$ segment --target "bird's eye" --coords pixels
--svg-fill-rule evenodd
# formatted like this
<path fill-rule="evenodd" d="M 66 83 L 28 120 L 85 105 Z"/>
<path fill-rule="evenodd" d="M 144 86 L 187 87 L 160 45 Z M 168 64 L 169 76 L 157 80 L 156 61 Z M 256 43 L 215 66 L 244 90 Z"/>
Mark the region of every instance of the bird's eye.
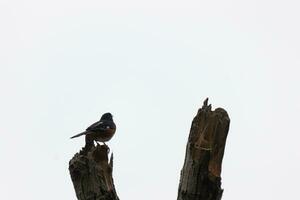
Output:
<path fill-rule="evenodd" d="M 111 127 L 107 126 L 106 125 L 106 129 L 109 129 Z"/>

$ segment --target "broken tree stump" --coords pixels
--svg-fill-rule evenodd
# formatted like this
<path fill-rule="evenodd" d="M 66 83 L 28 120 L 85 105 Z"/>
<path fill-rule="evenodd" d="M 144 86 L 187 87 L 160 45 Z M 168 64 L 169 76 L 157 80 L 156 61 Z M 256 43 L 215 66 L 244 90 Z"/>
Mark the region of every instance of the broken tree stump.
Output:
<path fill-rule="evenodd" d="M 188 140 L 184 164 L 181 173 L 177 200 L 220 200 L 222 196 L 223 191 L 221 188 L 221 170 L 226 140 L 229 128 L 230 120 L 226 111 L 222 108 L 218 108 L 212 112 L 211 105 L 208 105 L 208 99 L 205 99 L 203 106 L 199 110 L 192 123 Z"/>
<path fill-rule="evenodd" d="M 95 146 L 89 143 L 78 153 L 76 153 L 69 163 L 69 170 L 76 194 L 78 200 L 119 200 L 115 189 L 112 175 L 113 167 L 113 154 L 108 162 L 108 156 L 109 150 L 108 146 L 104 145 L 99 145 Z"/>

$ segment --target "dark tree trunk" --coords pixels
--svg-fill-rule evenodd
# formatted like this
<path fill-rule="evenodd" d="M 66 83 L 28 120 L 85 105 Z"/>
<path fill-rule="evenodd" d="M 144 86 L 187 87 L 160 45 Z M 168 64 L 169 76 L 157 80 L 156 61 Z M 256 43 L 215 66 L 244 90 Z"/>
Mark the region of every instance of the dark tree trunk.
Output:
<path fill-rule="evenodd" d="M 207 105 L 209 99 L 206 99 L 202 108 L 198 112 L 193 120 L 186 148 L 186 154 L 183 168 L 182 168 L 177 200 L 220 200 L 222 196 L 221 181 L 221 169 L 226 140 L 229 128 L 230 120 L 226 111 L 222 108 L 218 108 L 214 111 L 211 111 L 211 105 Z"/>
<path fill-rule="evenodd" d="M 85 147 L 70 160 L 69 165 L 69 170 L 72 180 L 76 194 L 78 200 L 119 200 L 114 185 L 112 176 L 113 164 L 113 154 L 108 163 L 108 147 L 105 145 L 100 145 L 94 146 L 94 144 L 88 143 Z"/>

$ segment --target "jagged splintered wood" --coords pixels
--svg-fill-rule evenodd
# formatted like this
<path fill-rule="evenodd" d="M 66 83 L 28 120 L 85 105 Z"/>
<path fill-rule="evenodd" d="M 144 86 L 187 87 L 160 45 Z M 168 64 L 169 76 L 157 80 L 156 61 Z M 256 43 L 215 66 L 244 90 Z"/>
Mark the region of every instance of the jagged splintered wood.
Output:
<path fill-rule="evenodd" d="M 221 169 L 227 135 L 228 133 L 230 121 L 228 114 L 224 109 L 218 108 L 213 111 L 211 109 L 211 105 L 208 105 L 208 99 L 205 99 L 203 106 L 199 110 L 192 123 L 187 145 L 184 165 L 181 171 L 181 174 L 177 200 L 220 200 L 222 196 L 223 191 L 221 188 Z"/>
<path fill-rule="evenodd" d="M 76 153 L 69 163 L 69 170 L 74 187 L 76 194 L 78 200 L 119 200 L 114 186 L 112 174 L 113 166 L 113 154 L 108 162 L 108 154 L 109 148 L 105 145 L 100 145 L 94 146 L 94 144 L 89 143 L 78 153 Z"/>

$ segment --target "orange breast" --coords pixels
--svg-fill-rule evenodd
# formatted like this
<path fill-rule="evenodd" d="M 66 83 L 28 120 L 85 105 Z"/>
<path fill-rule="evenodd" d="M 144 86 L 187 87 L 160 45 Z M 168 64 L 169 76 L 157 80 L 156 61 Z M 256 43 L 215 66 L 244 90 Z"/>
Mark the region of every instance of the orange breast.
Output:
<path fill-rule="evenodd" d="M 106 130 L 104 131 L 106 132 L 101 132 L 96 134 L 95 140 L 99 141 L 100 142 L 105 142 L 110 140 L 113 136 L 116 130 L 117 129 L 108 129 Z"/>

